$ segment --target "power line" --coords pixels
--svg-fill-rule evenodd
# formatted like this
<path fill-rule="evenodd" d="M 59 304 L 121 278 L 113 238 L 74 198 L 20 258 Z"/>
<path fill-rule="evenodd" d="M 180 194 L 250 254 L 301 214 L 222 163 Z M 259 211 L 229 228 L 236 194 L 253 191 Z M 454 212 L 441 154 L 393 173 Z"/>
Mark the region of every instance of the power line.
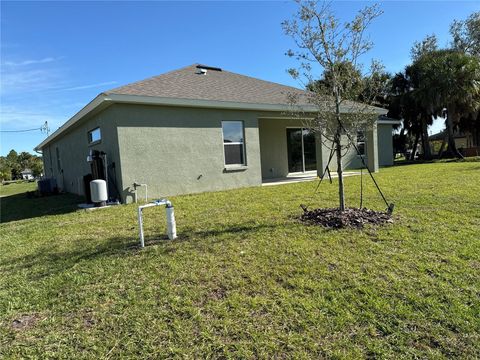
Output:
<path fill-rule="evenodd" d="M 50 129 L 46 120 L 45 122 L 41 127 L 29 129 L 13 130 L 0 130 L 0 132 L 5 133 L 20 133 L 25 132 L 36 131 L 40 130 L 43 134 L 44 131 L 47 135 L 48 137 L 50 130 Z"/>
<path fill-rule="evenodd" d="M 0 130 L 0 132 L 8 132 L 13 133 L 18 132 L 22 132 L 35 131 L 42 130 L 42 128 L 35 128 L 33 129 L 14 130 Z"/>

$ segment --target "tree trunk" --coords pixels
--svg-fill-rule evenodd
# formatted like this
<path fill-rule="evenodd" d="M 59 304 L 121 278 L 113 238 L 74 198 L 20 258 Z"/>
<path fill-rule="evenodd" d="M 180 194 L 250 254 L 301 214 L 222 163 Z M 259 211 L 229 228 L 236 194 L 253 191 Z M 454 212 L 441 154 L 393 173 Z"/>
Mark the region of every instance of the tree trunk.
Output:
<path fill-rule="evenodd" d="M 425 120 L 422 116 L 421 123 L 422 121 L 422 140 L 424 159 L 429 160 L 433 159 L 432 158 L 431 150 L 429 142 L 428 127 L 426 119 Z"/>
<path fill-rule="evenodd" d="M 410 156 L 410 160 L 415 160 L 415 157 L 417 150 L 420 134 L 418 132 L 415 136 L 415 140 L 413 145 L 412 152 Z"/>
<path fill-rule="evenodd" d="M 422 129 L 422 130 L 420 134 L 420 139 L 422 150 L 422 156 L 425 156 L 424 148 L 425 144 L 423 129 L 423 123 L 422 125 L 421 123 Z M 422 121 L 420 122 L 422 123 Z"/>
<path fill-rule="evenodd" d="M 447 108 L 447 114 L 446 125 L 448 137 L 448 150 L 451 154 L 451 155 L 455 156 L 459 158 L 463 158 L 463 155 L 461 155 L 456 146 L 454 139 L 454 129 L 453 129 L 455 121 L 456 114 L 455 111 L 455 107 L 452 105 Z"/>
<path fill-rule="evenodd" d="M 403 126 L 400 132 L 399 138 L 403 147 L 399 150 L 401 150 L 401 152 L 405 153 L 405 147 L 406 149 L 405 142 L 405 129 Z"/>
<path fill-rule="evenodd" d="M 447 142 L 448 136 L 448 134 L 446 134 L 443 139 L 442 142 L 441 146 L 438 152 L 438 156 L 439 160 L 441 158 L 444 151 L 445 146 Z"/>
<path fill-rule="evenodd" d="M 336 153 L 337 159 L 337 169 L 339 189 L 339 205 L 340 211 L 344 211 L 345 209 L 344 189 L 343 174 L 342 163 L 341 144 L 341 140 L 340 131 L 338 131 L 336 136 L 335 139 Z"/>
<path fill-rule="evenodd" d="M 479 124 L 477 127 L 473 132 L 473 142 L 474 140 L 473 146 L 478 147 L 480 146 L 480 119 L 478 120 Z"/>
<path fill-rule="evenodd" d="M 398 138 L 398 141 L 395 147 L 395 153 L 394 158 L 396 158 L 397 153 L 401 153 L 402 154 L 406 157 L 406 148 L 404 138 L 405 140 L 405 126 L 404 128 L 403 125 Z"/>
<path fill-rule="evenodd" d="M 342 159 L 341 146 L 341 135 L 343 126 L 342 125 L 340 117 L 340 96 L 336 87 L 334 88 L 335 98 L 335 112 L 337 123 L 337 129 L 334 140 L 336 149 L 337 161 L 337 171 L 339 186 L 339 208 L 342 213 L 345 209 L 344 189 L 343 176 Z"/>

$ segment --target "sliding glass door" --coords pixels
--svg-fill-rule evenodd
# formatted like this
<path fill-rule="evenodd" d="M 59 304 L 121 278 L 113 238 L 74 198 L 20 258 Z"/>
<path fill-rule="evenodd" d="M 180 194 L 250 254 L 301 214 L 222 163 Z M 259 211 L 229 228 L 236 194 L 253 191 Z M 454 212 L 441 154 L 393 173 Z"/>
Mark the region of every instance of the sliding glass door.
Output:
<path fill-rule="evenodd" d="M 305 171 L 311 171 L 317 169 L 316 157 L 316 153 L 315 134 L 311 130 L 307 129 L 302 130 L 303 135 L 304 151 L 304 157 Z"/>
<path fill-rule="evenodd" d="M 287 136 L 288 167 L 289 172 L 303 172 L 312 170 L 316 170 L 316 154 L 315 135 L 311 130 L 304 128 L 286 128 Z"/>

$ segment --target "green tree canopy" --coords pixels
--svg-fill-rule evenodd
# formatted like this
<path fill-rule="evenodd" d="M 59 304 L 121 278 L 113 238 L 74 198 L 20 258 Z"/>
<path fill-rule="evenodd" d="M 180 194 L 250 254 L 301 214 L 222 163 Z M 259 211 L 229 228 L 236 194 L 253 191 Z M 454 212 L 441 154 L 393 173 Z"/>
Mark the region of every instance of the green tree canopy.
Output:
<path fill-rule="evenodd" d="M 43 172 L 43 162 L 42 158 L 36 155 L 33 155 L 27 152 L 22 152 L 19 154 L 14 150 L 12 150 L 5 156 L 0 157 L 0 179 L 3 180 L 21 179 L 21 172 L 26 169 L 30 169 L 35 177 L 40 176 Z"/>
<path fill-rule="evenodd" d="M 480 57 L 480 12 L 474 12 L 465 20 L 455 20 L 452 24 L 450 28 L 450 32 L 453 39 L 452 44 L 452 49 L 461 52 L 471 55 Z"/>
<path fill-rule="evenodd" d="M 454 142 L 453 133 L 460 123 L 460 119 L 480 109 L 480 61 L 478 57 L 452 50 L 437 50 L 423 55 L 407 69 L 415 88 L 414 93 L 425 110 L 433 114 L 440 114 L 446 107 L 447 111 L 446 123 L 447 127 L 449 149 L 455 154 L 459 155 Z"/>

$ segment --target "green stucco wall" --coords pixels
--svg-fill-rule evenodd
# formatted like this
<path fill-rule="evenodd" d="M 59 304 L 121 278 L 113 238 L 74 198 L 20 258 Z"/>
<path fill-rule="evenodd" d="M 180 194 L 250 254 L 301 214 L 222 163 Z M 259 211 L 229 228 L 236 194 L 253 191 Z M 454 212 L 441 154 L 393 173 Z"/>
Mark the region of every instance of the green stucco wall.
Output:
<path fill-rule="evenodd" d="M 84 121 L 61 136 L 42 149 L 45 172 L 45 177 L 52 177 L 56 179 L 57 185 L 61 191 L 84 195 L 83 176 L 91 173 L 90 165 L 87 160 L 90 149 L 102 151 L 106 153 L 109 164 L 115 163 L 117 179 L 120 179 L 121 170 L 120 167 L 116 125 L 112 113 L 112 108 L 110 107 Z M 88 145 L 88 131 L 97 127 L 101 127 L 102 138 L 100 142 L 94 145 Z M 60 157 L 60 168 L 58 168 L 57 155 L 56 148 L 58 148 Z M 117 186 L 121 189 L 121 183 Z"/>
<path fill-rule="evenodd" d="M 281 114 L 253 111 L 191 108 L 126 104 L 114 104 L 95 115 L 89 117 L 48 145 L 43 150 L 46 177 L 56 177 L 58 186 L 65 191 L 83 195 L 83 176 L 91 172 L 90 165 L 86 160 L 90 149 L 106 152 L 110 166 L 114 161 L 117 185 L 123 202 L 133 202 L 133 182 L 147 183 L 149 199 L 174 195 L 261 185 L 263 178 L 278 178 L 288 175 L 288 163 L 286 129 L 290 127 L 302 127 L 302 120 L 280 119 Z M 244 122 L 247 167 L 230 171 L 225 168 L 221 120 L 240 120 Z M 393 165 L 391 125 L 378 125 L 379 162 L 381 166 Z M 102 141 L 92 146 L 88 145 L 87 132 L 98 126 L 102 129 Z M 345 163 L 349 169 L 361 168 L 361 162 L 352 148 L 345 158 Z M 329 150 L 320 146 L 321 142 L 317 137 L 317 158 L 328 159 Z M 57 168 L 56 147 L 60 148 L 61 168 Z M 336 166 L 334 157 L 330 168 L 334 172 Z M 142 187 L 139 191 L 139 198 L 145 195 Z"/>
<path fill-rule="evenodd" d="M 119 104 L 113 106 L 117 126 L 122 168 L 123 198 L 128 202 L 133 201 L 133 182 L 147 183 L 149 197 L 161 197 L 178 194 L 202 192 L 250 186 L 261 185 L 260 156 L 257 113 L 245 111 L 210 109 L 163 107 L 156 106 Z M 247 167 L 240 170 L 225 170 L 222 130 L 221 124 L 222 120 L 240 120 L 244 122 Z M 143 193 L 144 189 L 139 189 L 139 197 Z"/>
<path fill-rule="evenodd" d="M 378 124 L 378 150 L 379 162 L 380 166 L 391 166 L 394 164 L 393 151 L 393 140 L 392 125 L 386 124 Z"/>
<path fill-rule="evenodd" d="M 377 124 L 377 137 L 378 165 L 382 167 L 383 166 L 389 166 L 393 165 L 393 148 L 392 129 L 392 125 L 388 124 Z M 363 163 L 353 147 L 349 151 L 345 157 L 345 165 L 347 169 L 358 169 L 363 167 Z M 366 148 L 365 163 L 368 163 L 368 150 L 370 145 L 368 139 L 368 135 L 365 144 Z"/>
<path fill-rule="evenodd" d="M 290 127 L 302 127 L 306 125 L 300 119 L 292 120 L 269 118 L 260 118 L 259 123 L 259 132 L 261 156 L 261 161 L 262 177 L 265 179 L 285 177 L 288 173 L 287 140 L 286 133 L 286 129 Z M 379 166 L 385 166 L 393 165 L 392 140 L 392 126 L 379 124 L 377 128 L 377 144 L 379 151 Z M 362 162 L 355 149 L 351 147 L 342 160 L 346 169 L 358 169 L 363 166 Z M 323 157 L 323 166 L 326 166 L 330 153 L 329 146 L 321 146 L 322 142 L 317 136 L 317 159 Z M 330 165 L 330 171 L 336 171 L 336 156 L 334 152 Z M 347 143 L 347 139 L 344 135 L 342 143 Z M 330 143 L 323 138 L 323 143 L 330 144 Z M 367 164 L 368 158 L 365 154 L 365 161 Z M 368 147 L 368 140 L 365 145 Z"/>
<path fill-rule="evenodd" d="M 260 149 L 261 163 L 261 169 L 262 177 L 266 179 L 285 177 L 288 173 L 288 165 L 287 142 L 286 129 L 289 127 L 302 127 L 302 121 L 297 119 L 293 120 L 287 119 L 259 119 L 259 126 Z"/>

